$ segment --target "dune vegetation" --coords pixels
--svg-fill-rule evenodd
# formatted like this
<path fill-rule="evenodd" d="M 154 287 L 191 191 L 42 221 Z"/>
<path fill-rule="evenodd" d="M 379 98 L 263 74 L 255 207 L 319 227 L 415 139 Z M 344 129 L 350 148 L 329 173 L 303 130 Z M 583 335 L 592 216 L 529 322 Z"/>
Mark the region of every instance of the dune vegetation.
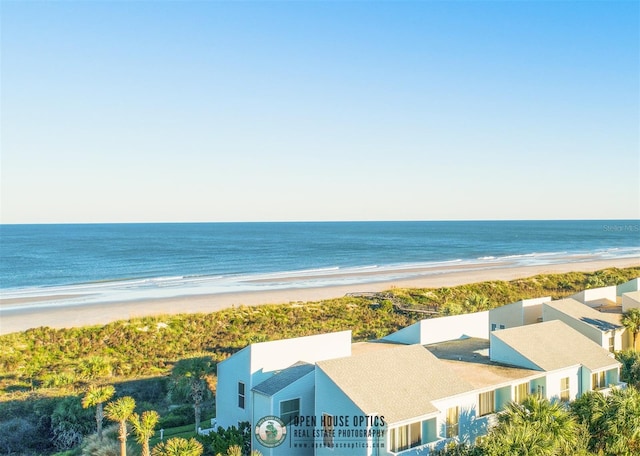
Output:
<path fill-rule="evenodd" d="M 133 396 L 138 414 L 154 409 L 160 413 L 158 428 L 193 423 L 193 406 L 189 389 L 180 379 L 178 367 L 189 359 L 206 358 L 212 367 L 205 377 L 207 387 L 200 406 L 204 418 L 214 414 L 215 368 L 217 363 L 251 343 L 351 329 L 355 341 L 377 339 L 423 318 L 486 310 L 522 299 L 546 296 L 560 298 L 584 289 L 618 284 L 640 275 L 640 268 L 608 269 L 596 272 L 541 275 L 510 281 L 494 281 L 435 289 L 393 289 L 375 295 L 351 296 L 316 302 L 292 302 L 287 304 L 235 307 L 208 314 L 187 314 L 141 318 L 88 327 L 60 329 L 42 327 L 0 337 L 0 454 L 7 438 L 20 434 L 25 443 L 21 449 L 23 454 L 50 454 L 65 447 L 57 444 L 58 432 L 73 426 L 85 435 L 96 431 L 95 412 L 82 407 L 82 399 L 90 386 L 115 385 L 115 397 Z"/>

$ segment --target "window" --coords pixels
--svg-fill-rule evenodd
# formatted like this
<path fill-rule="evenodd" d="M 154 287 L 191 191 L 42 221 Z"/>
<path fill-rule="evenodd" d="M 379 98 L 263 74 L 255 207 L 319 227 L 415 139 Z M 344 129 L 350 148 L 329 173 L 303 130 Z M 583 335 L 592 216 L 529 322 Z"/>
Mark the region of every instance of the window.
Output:
<path fill-rule="evenodd" d="M 564 377 L 566 378 L 561 378 L 560 383 L 560 400 L 566 402 L 570 400 L 570 378 L 568 377 Z"/>
<path fill-rule="evenodd" d="M 544 398 L 545 396 L 545 387 L 542 385 L 537 385 L 537 396 L 540 398 Z"/>
<path fill-rule="evenodd" d="M 478 403 L 478 416 L 482 416 L 496 412 L 495 411 L 495 392 L 494 390 L 479 394 Z"/>
<path fill-rule="evenodd" d="M 616 352 L 615 351 L 615 333 L 613 333 L 609 338 L 609 351 L 612 353 Z"/>
<path fill-rule="evenodd" d="M 323 446 L 332 448 L 334 444 L 334 420 L 333 416 L 325 413 L 323 413 L 322 417 L 323 439 Z"/>
<path fill-rule="evenodd" d="M 416 422 L 400 427 L 391 429 L 389 434 L 390 438 L 390 447 L 392 452 L 400 452 L 421 445 L 422 437 L 422 426 L 421 422 Z"/>
<path fill-rule="evenodd" d="M 503 324 L 499 325 L 499 329 L 505 329 L 505 325 L 501 325 Z"/>
<path fill-rule="evenodd" d="M 245 384 L 241 382 L 238 382 L 238 407 L 244 409 L 245 407 Z"/>
<path fill-rule="evenodd" d="M 497 327 L 497 324 L 493 323 L 491 325 L 491 331 L 495 331 Z"/>
<path fill-rule="evenodd" d="M 601 389 L 606 387 L 606 380 L 605 371 L 600 371 L 602 372 L 593 373 L 592 376 L 592 389 L 594 390 Z"/>
<path fill-rule="evenodd" d="M 280 402 L 280 419 L 287 425 L 295 418 L 299 417 L 300 413 L 300 398 Z"/>
<path fill-rule="evenodd" d="M 458 432 L 459 416 L 459 407 L 453 407 L 448 409 L 447 408 L 446 423 L 445 422 L 446 430 L 446 434 L 445 434 L 447 438 L 452 438 L 457 436 L 459 431 Z"/>
<path fill-rule="evenodd" d="M 514 402 L 518 403 L 522 403 L 526 398 L 529 394 L 529 386 L 528 382 L 527 382 L 514 386 Z"/>

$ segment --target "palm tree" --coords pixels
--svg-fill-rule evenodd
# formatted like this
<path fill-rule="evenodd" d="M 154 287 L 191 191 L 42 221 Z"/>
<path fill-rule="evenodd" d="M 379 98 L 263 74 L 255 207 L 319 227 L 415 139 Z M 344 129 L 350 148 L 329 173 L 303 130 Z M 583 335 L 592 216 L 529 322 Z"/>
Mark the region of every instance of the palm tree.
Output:
<path fill-rule="evenodd" d="M 127 421 L 133 413 L 135 408 L 135 401 L 131 396 L 126 396 L 120 398 L 113 402 L 110 402 L 105 408 L 105 414 L 109 420 L 119 422 L 119 437 L 121 448 L 121 456 L 126 456 L 127 452 L 126 447 L 126 442 L 128 433 L 127 430 Z"/>
<path fill-rule="evenodd" d="M 621 321 L 624 327 L 632 333 L 633 337 L 633 349 L 636 349 L 636 343 L 637 337 L 640 332 L 640 308 L 630 308 L 627 312 L 623 314 Z"/>
<path fill-rule="evenodd" d="M 613 389 L 609 395 L 605 396 L 598 392 L 589 392 L 585 394 L 571 404 L 571 410 L 577 416 L 578 420 L 586 426 L 590 435 L 589 448 L 593 453 L 602 454 L 612 454 L 624 456 L 640 455 L 640 392 L 635 388 L 630 386 L 624 389 L 618 388 Z"/>
<path fill-rule="evenodd" d="M 200 456 L 203 452 L 203 445 L 194 438 L 188 440 L 180 437 L 176 437 L 160 443 L 153 448 L 152 453 L 153 456 Z"/>
<path fill-rule="evenodd" d="M 142 456 L 150 456 L 149 439 L 154 435 L 156 426 L 160 418 L 158 413 L 153 410 L 143 412 L 141 416 L 134 412 L 128 420 L 132 424 L 134 432 L 136 435 L 136 440 L 142 447 Z"/>
<path fill-rule="evenodd" d="M 227 449 L 226 456 L 242 456 L 242 447 L 238 445 L 232 445 Z"/>
<path fill-rule="evenodd" d="M 607 405 L 603 422 L 605 429 L 603 440 L 606 454 L 614 454 L 622 456 L 631 456 L 640 454 L 640 392 L 635 388 L 630 386 L 624 389 L 614 388 L 606 398 Z"/>
<path fill-rule="evenodd" d="M 88 358 L 81 360 L 78 366 L 78 373 L 81 378 L 88 380 L 92 380 L 104 377 L 108 377 L 112 375 L 113 368 L 110 362 L 106 358 L 99 356 L 92 356 Z"/>
<path fill-rule="evenodd" d="M 102 441 L 102 429 L 104 413 L 103 412 L 103 403 L 108 401 L 115 393 L 115 389 L 112 385 L 100 386 L 91 385 L 85 395 L 82 401 L 82 408 L 96 407 L 96 412 L 95 417 L 97 425 L 97 432 L 99 440 Z"/>
<path fill-rule="evenodd" d="M 490 306 L 490 302 L 488 297 L 475 293 L 468 297 L 465 301 L 465 305 L 469 310 L 474 311 L 479 311 L 488 309 Z"/>
<path fill-rule="evenodd" d="M 207 386 L 205 382 L 205 378 L 212 370 L 211 360 L 207 357 L 202 357 L 183 360 L 179 361 L 174 367 L 172 373 L 177 380 L 177 382 L 186 381 L 190 391 L 190 395 L 193 401 L 194 406 L 195 424 L 195 431 L 198 432 L 200 425 L 202 404 L 205 398 L 207 391 Z"/>
<path fill-rule="evenodd" d="M 510 403 L 503 414 L 498 417 L 499 423 L 490 433 L 483 445 L 486 455 L 501 455 L 505 454 L 518 455 L 575 455 L 584 452 L 586 445 L 584 429 L 568 411 L 564 409 L 560 402 L 549 402 L 546 398 L 532 395 L 526 398 L 522 404 Z"/>

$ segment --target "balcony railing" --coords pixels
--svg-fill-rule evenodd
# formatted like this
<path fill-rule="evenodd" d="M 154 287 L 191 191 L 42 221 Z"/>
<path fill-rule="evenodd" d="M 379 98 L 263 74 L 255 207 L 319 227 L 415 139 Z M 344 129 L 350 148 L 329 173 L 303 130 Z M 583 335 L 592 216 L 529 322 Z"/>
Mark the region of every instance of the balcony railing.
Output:
<path fill-rule="evenodd" d="M 623 389 L 627 387 L 627 383 L 623 382 L 619 382 L 615 384 L 610 384 L 608 387 L 604 388 L 596 389 L 596 391 L 604 395 L 604 396 L 608 396 L 614 388 L 615 389 Z"/>
<path fill-rule="evenodd" d="M 435 440 L 412 448 L 396 452 L 389 451 L 389 453 L 398 456 L 421 456 L 425 454 L 425 450 L 431 451 L 435 449 L 440 449 L 444 448 L 447 443 L 455 440 L 456 439 L 439 438 Z"/>

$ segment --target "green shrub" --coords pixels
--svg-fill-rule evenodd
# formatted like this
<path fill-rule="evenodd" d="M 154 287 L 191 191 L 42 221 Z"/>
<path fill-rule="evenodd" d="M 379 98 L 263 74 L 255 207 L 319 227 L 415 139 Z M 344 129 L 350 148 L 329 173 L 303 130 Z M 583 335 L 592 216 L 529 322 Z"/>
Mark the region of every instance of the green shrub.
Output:
<path fill-rule="evenodd" d="M 172 410 L 165 416 L 160 419 L 158 426 L 158 428 L 164 429 L 192 424 L 194 423 L 194 411 L 192 405 L 182 405 Z"/>
<path fill-rule="evenodd" d="M 78 445 L 82 442 L 83 436 L 92 432 L 94 427 L 94 412 L 88 409 L 84 409 L 81 404 L 81 400 L 79 396 L 70 396 L 61 400 L 56 406 L 51 417 L 51 428 L 53 435 L 52 441 L 56 449 L 61 450 L 65 450 L 70 449 Z"/>

